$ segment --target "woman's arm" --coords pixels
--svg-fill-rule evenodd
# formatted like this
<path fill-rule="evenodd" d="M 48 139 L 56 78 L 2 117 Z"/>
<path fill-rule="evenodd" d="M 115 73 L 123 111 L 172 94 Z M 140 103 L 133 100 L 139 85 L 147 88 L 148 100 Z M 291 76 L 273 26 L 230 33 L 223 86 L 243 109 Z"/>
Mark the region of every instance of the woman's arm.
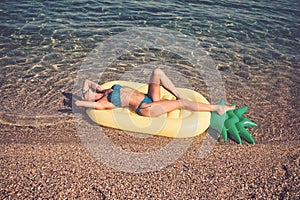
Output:
<path fill-rule="evenodd" d="M 101 98 L 102 95 L 100 95 L 100 98 L 97 94 L 101 93 L 105 89 L 98 84 L 89 80 L 85 80 L 83 84 L 82 93 L 82 99 L 85 100 L 89 101 L 93 101 L 97 99 Z"/>
<path fill-rule="evenodd" d="M 85 93 L 90 89 L 91 89 L 97 92 L 100 92 L 105 89 L 103 88 L 98 84 L 89 80 L 86 79 L 83 84 L 83 94 Z"/>
<path fill-rule="evenodd" d="M 79 107 L 90 108 L 92 108 L 97 110 L 112 109 L 116 107 L 111 103 L 107 101 L 97 102 L 85 101 L 81 101 L 77 100 L 79 101 L 75 101 L 75 105 Z"/>

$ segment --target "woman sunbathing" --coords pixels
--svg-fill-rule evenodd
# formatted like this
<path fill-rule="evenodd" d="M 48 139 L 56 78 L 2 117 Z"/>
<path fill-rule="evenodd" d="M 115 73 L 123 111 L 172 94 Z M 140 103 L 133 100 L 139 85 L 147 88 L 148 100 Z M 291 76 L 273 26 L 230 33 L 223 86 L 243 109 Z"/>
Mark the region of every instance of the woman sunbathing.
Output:
<path fill-rule="evenodd" d="M 221 115 L 223 115 L 226 111 L 235 109 L 235 106 L 221 105 L 214 105 L 197 102 L 193 102 L 184 97 L 176 88 L 169 78 L 165 74 L 161 69 L 155 68 L 152 73 L 148 85 L 148 93 L 146 94 L 141 93 L 133 89 L 116 84 L 110 88 L 106 89 L 95 83 L 88 80 L 84 80 L 83 91 L 83 96 L 81 101 L 76 101 L 74 105 L 81 107 L 99 109 L 97 110 L 112 109 L 116 107 L 127 107 L 138 114 L 138 115 L 150 117 L 156 117 L 174 110 L 180 109 L 184 109 L 192 111 L 214 111 Z M 160 85 L 176 97 L 176 100 L 160 100 Z"/>

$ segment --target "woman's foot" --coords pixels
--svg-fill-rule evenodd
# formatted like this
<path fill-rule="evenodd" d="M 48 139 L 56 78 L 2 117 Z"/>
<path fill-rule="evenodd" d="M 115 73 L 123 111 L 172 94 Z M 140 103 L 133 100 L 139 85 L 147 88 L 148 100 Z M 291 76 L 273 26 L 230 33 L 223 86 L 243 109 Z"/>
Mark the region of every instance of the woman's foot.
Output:
<path fill-rule="evenodd" d="M 228 111 L 230 110 L 234 110 L 235 108 L 235 106 L 223 105 L 214 105 L 213 107 L 213 111 L 217 112 L 219 115 L 223 115 L 224 114 Z"/>

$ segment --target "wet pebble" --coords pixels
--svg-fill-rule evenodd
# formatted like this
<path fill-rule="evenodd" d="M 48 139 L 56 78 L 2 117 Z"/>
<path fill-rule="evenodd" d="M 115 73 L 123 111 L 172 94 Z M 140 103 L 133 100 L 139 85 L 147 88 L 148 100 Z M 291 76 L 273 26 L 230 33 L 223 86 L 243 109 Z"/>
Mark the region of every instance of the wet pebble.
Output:
<path fill-rule="evenodd" d="M 227 66 L 219 66 L 218 69 L 220 71 L 228 71 L 229 69 L 229 67 Z"/>
<path fill-rule="evenodd" d="M 61 57 L 59 54 L 50 54 L 48 55 L 47 55 L 42 59 L 47 60 L 55 60 Z"/>
<path fill-rule="evenodd" d="M 244 56 L 243 61 L 245 64 L 251 65 L 255 65 L 259 64 L 257 60 L 253 57 L 249 56 Z"/>
<path fill-rule="evenodd" d="M 249 73 L 244 71 L 239 71 L 241 72 L 236 72 L 234 73 L 240 77 L 247 79 L 249 79 Z"/>

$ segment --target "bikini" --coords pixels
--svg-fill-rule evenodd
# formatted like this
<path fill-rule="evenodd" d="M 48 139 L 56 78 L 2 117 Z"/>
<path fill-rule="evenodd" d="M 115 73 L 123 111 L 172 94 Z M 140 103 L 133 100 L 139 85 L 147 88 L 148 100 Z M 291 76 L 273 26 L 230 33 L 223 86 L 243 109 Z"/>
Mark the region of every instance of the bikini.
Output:
<path fill-rule="evenodd" d="M 108 100 L 117 107 L 122 107 L 120 96 L 120 91 L 122 88 L 122 86 L 118 84 L 115 84 L 115 86 L 114 84 L 111 88 L 114 90 L 108 94 Z"/>
<path fill-rule="evenodd" d="M 151 103 L 154 101 L 147 95 L 145 95 L 145 97 L 141 102 L 137 108 L 135 112 L 139 115 L 142 115 L 140 111 L 140 109 L 144 109 L 140 107 L 143 105 L 141 104 L 148 103 L 146 104 Z"/>
<path fill-rule="evenodd" d="M 124 87 L 120 86 L 122 85 L 116 84 L 111 87 L 114 90 L 108 94 L 108 99 L 111 103 L 117 107 L 122 107 L 122 104 L 120 96 L 120 90 Z M 145 95 L 145 98 L 141 101 L 139 105 L 135 111 L 138 115 L 142 115 L 140 111 L 142 109 L 144 109 L 140 107 L 145 103 L 151 103 L 154 101 L 147 95 Z"/>

